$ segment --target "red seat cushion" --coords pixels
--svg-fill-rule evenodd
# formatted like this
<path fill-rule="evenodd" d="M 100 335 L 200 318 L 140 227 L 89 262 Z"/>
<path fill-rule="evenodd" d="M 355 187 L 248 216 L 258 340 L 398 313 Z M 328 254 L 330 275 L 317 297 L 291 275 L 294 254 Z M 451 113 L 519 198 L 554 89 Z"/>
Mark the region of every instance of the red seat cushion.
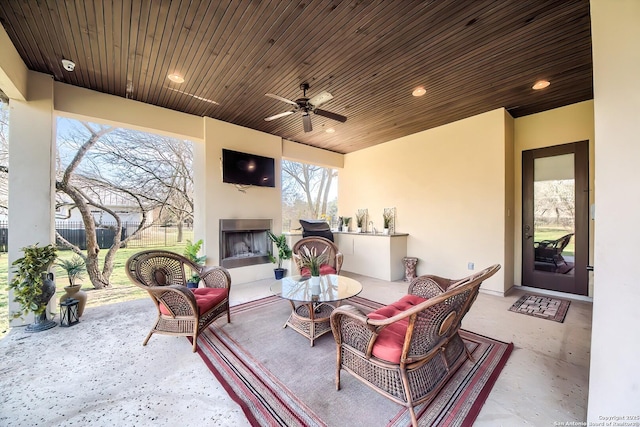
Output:
<path fill-rule="evenodd" d="M 198 308 L 200 313 L 204 313 L 210 310 L 228 297 L 228 293 L 226 288 L 193 288 L 195 289 L 190 289 L 194 294 Z M 166 315 L 170 315 L 169 310 L 161 303 L 159 307 L 162 314 Z"/>
<path fill-rule="evenodd" d="M 399 363 L 401 356 L 405 337 L 408 326 L 408 317 L 389 325 L 381 331 L 375 342 L 371 353 L 378 358 L 393 363 Z M 415 295 L 406 295 L 399 300 L 389 305 L 380 308 L 368 314 L 367 317 L 373 320 L 382 320 L 390 318 L 411 308 L 427 300 L 426 299 Z"/>
<path fill-rule="evenodd" d="M 320 275 L 322 275 L 337 274 L 336 270 L 331 266 L 327 264 L 322 264 L 320 267 Z M 309 268 L 304 266 L 301 270 L 301 275 L 304 276 L 311 276 L 311 273 Z"/>

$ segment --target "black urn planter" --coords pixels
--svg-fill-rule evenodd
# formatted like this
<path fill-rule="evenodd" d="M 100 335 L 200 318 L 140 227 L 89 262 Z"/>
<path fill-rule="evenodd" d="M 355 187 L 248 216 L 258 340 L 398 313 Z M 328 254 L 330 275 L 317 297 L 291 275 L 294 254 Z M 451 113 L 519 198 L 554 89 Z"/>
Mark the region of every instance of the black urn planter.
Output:
<path fill-rule="evenodd" d="M 56 288 L 52 273 L 48 273 L 43 280 L 41 293 L 37 300 L 39 307 L 46 306 L 55 293 Z M 54 321 L 47 319 L 46 309 L 40 314 L 35 314 L 35 318 L 33 323 L 27 326 L 26 331 L 29 332 L 38 332 L 53 328 L 58 324 Z"/>
<path fill-rule="evenodd" d="M 274 271 L 276 281 L 281 279 L 286 275 L 286 271 L 288 271 L 284 268 L 275 268 Z"/>

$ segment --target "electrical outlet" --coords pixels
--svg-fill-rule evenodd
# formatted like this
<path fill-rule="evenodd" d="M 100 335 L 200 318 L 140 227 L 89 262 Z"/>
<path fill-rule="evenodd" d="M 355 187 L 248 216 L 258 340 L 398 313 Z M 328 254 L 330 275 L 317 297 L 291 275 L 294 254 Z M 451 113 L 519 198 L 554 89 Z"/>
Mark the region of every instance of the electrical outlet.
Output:
<path fill-rule="evenodd" d="M 474 270 L 474 263 L 472 262 L 468 262 L 468 270 Z"/>

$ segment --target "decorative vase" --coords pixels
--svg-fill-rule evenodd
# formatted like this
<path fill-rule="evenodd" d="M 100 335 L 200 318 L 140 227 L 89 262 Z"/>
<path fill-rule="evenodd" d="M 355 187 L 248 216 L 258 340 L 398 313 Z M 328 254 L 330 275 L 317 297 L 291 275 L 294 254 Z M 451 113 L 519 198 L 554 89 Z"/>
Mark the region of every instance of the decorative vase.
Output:
<path fill-rule="evenodd" d="M 356 233 L 361 233 L 362 231 L 362 227 L 357 227 L 356 229 Z"/>
<path fill-rule="evenodd" d="M 389 233 L 389 228 L 384 228 L 383 230 L 383 234 L 386 235 L 390 234 Z"/>
<path fill-rule="evenodd" d="M 347 226 L 343 225 L 341 229 L 342 232 L 348 232 L 349 230 L 349 226 Z"/>
<path fill-rule="evenodd" d="M 311 276 L 310 280 L 311 292 L 312 295 L 319 295 L 320 293 L 320 280 L 321 280 L 320 276 Z"/>
<path fill-rule="evenodd" d="M 46 306 L 55 293 L 55 284 L 52 273 L 43 274 L 43 280 L 41 293 L 36 302 L 39 308 Z M 57 323 L 47 318 L 46 309 L 40 314 L 35 314 L 34 322 L 26 327 L 26 332 L 40 332 L 57 326 Z"/>
<path fill-rule="evenodd" d="M 75 285 L 71 286 L 64 286 L 65 294 L 60 297 L 61 302 L 66 300 L 70 298 L 78 300 L 78 317 L 81 317 L 84 309 L 86 305 L 87 297 L 87 293 L 81 289 L 83 287 L 80 285 Z"/>

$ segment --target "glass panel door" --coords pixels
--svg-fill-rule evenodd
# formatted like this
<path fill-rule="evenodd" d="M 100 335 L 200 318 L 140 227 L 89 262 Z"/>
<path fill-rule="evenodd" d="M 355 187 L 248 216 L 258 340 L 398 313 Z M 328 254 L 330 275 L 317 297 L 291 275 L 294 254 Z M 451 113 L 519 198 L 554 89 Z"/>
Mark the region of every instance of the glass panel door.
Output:
<path fill-rule="evenodd" d="M 586 268 L 588 260 L 588 141 L 526 151 L 523 152 L 523 206 L 522 285 L 582 295 L 588 294 L 588 277 Z"/>

